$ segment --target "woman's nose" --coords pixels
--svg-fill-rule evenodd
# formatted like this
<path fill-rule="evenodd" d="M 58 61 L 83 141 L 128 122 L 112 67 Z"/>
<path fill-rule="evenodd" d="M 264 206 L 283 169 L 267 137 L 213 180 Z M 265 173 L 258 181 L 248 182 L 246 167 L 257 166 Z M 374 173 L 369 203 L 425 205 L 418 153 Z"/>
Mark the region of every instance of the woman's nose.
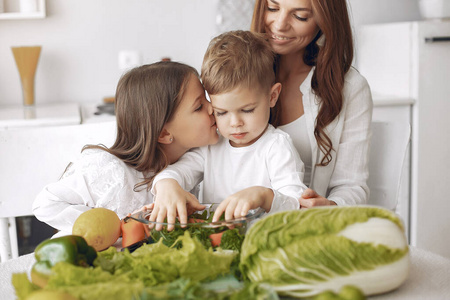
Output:
<path fill-rule="evenodd" d="M 278 13 L 275 18 L 274 23 L 274 24 L 276 30 L 281 31 L 286 30 L 288 26 L 288 14 L 284 12 L 278 12 Z"/>

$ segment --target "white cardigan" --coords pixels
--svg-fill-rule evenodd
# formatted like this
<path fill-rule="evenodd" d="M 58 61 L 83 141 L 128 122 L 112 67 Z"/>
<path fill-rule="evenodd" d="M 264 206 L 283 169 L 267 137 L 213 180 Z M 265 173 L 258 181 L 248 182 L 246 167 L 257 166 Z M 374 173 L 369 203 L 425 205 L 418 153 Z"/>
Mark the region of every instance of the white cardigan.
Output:
<path fill-rule="evenodd" d="M 338 117 L 326 127 L 325 131 L 331 140 L 333 145 L 332 160 L 327 166 L 323 167 L 314 165 L 321 162 L 324 155 L 318 147 L 314 134 L 315 120 L 318 114 L 319 104 L 311 87 L 311 79 L 315 68 L 314 67 L 300 87 L 303 97 L 304 112 L 306 119 L 306 124 L 311 146 L 312 158 L 311 182 L 310 187 L 320 195 L 341 205 L 366 204 L 369 194 L 369 189 L 367 185 L 368 173 L 368 156 L 373 105 L 370 88 L 365 78 L 355 69 L 351 68 L 346 75 L 343 93 L 343 107 Z M 294 141 L 299 137 L 291 136 Z"/>

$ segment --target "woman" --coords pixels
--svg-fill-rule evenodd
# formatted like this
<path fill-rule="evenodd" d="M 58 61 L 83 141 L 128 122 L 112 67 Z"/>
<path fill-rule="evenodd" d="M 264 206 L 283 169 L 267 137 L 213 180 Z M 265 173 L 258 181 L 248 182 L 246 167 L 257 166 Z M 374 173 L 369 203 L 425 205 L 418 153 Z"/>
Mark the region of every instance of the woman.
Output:
<path fill-rule="evenodd" d="M 299 200 L 301 207 L 309 207 L 325 205 L 348 205 L 361 204 L 367 201 L 369 190 L 366 182 L 368 177 L 368 153 L 372 105 L 370 89 L 366 81 L 351 65 L 353 57 L 353 46 L 351 28 L 346 4 L 346 0 L 256 0 L 252 23 L 252 31 L 266 34 L 277 56 L 274 69 L 278 80 L 283 85 L 280 98 L 272 112 L 271 123 L 289 133 L 305 165 L 305 184 L 309 187 Z"/>
<path fill-rule="evenodd" d="M 175 162 L 190 148 L 203 146 L 218 142 L 217 130 L 210 103 L 207 100 L 197 72 L 194 68 L 175 62 L 160 62 L 154 64 L 141 66 L 130 71 L 121 78 L 117 86 L 115 107 L 117 126 L 117 136 L 114 144 L 109 148 L 99 145 L 85 146 L 79 159 L 69 166 L 62 179 L 45 187 L 33 204 L 33 212 L 39 220 L 44 222 L 66 234 L 71 233 L 73 224 L 81 213 L 95 207 L 104 207 L 115 211 L 120 218 L 152 202 L 152 195 L 148 190 L 154 176 L 169 164 Z"/>

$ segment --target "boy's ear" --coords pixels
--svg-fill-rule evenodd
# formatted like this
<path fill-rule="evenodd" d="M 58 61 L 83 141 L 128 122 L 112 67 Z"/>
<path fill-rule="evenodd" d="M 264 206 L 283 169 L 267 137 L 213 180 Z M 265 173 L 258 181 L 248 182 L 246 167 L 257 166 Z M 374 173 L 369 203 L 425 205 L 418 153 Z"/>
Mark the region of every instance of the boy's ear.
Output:
<path fill-rule="evenodd" d="M 158 141 L 159 143 L 164 144 L 171 144 L 173 142 L 173 138 L 170 132 L 165 128 L 163 128 L 159 136 Z"/>
<path fill-rule="evenodd" d="M 270 91 L 270 107 L 274 107 L 278 99 L 281 92 L 282 87 L 281 83 L 276 82 L 272 87 Z"/>

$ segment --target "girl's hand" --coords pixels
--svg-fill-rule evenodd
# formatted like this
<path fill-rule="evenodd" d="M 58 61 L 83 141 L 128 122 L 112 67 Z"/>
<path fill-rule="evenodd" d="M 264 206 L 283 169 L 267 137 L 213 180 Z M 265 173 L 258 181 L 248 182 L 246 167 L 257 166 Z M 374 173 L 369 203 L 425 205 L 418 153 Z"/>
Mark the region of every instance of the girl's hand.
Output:
<path fill-rule="evenodd" d="M 309 208 L 319 206 L 324 206 L 335 205 L 337 204 L 333 201 L 328 200 L 328 199 L 323 197 L 318 194 L 313 190 L 309 188 L 303 192 L 303 193 L 300 199 L 299 200 L 301 209 L 305 208 Z"/>
<path fill-rule="evenodd" d="M 174 229 L 174 224 L 178 215 L 180 223 L 187 224 L 188 208 L 190 212 L 205 209 L 204 205 L 200 204 L 195 196 L 181 188 L 177 181 L 172 179 L 164 179 L 157 182 L 155 186 L 156 195 L 154 201 L 154 206 L 149 221 L 154 222 L 163 223 L 167 217 L 167 223 L 172 225 L 168 225 L 167 230 L 170 231 Z M 155 228 L 158 231 L 162 230 L 163 225 L 157 224 Z M 151 229 L 154 226 L 150 226 Z"/>
<path fill-rule="evenodd" d="M 212 221 L 214 222 L 218 221 L 221 215 L 225 212 L 225 220 L 230 220 L 235 218 L 239 218 L 247 215 L 250 209 L 255 209 L 261 207 L 268 212 L 271 207 L 274 195 L 271 189 L 259 186 L 254 186 L 240 191 L 230 196 L 220 203 L 220 204 L 215 211 L 214 216 Z"/>

